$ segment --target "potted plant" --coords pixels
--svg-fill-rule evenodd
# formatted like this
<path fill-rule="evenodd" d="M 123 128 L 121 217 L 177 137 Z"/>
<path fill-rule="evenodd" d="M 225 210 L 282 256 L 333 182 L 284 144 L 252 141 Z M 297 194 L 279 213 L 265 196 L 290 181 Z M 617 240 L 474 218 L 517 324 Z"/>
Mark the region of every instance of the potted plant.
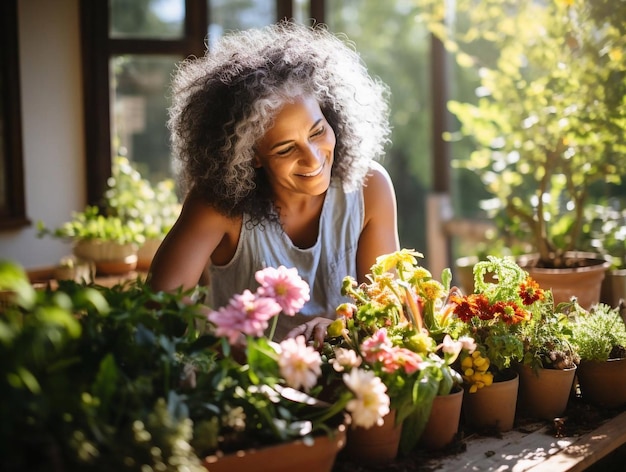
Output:
<path fill-rule="evenodd" d="M 103 215 L 97 206 L 87 206 L 83 212 L 73 212 L 71 220 L 54 229 L 47 228 L 42 221 L 37 221 L 37 233 L 39 237 L 49 236 L 73 241 L 73 254 L 80 259 L 93 262 L 96 268 L 96 272 L 102 274 L 119 274 L 128 272 L 135 269 L 137 265 L 137 253 L 139 245 L 144 241 L 140 226 L 135 221 L 124 221 L 119 216 Z"/>
<path fill-rule="evenodd" d="M 499 431 L 506 431 L 513 428 L 519 384 L 519 376 L 515 367 L 526 358 L 528 363 L 534 363 L 536 359 L 527 355 L 528 340 L 524 334 L 530 332 L 530 321 L 552 305 L 549 295 L 511 258 L 499 258 L 487 255 L 487 260 L 477 262 L 474 267 L 474 293 L 465 295 L 455 294 L 450 295 L 451 307 L 441 313 L 436 321 L 438 326 L 451 334 L 453 338 L 468 336 L 475 340 L 477 347 L 473 353 L 461 355 L 460 364 L 467 394 L 464 400 L 467 422 L 478 429 L 493 428 Z M 507 396 L 500 400 L 500 389 Z M 496 409 L 500 403 L 502 411 Z M 492 274 L 488 279 L 485 274 Z"/>
<path fill-rule="evenodd" d="M 609 15 L 598 15 L 596 3 L 582 0 L 558 0 L 546 2 L 497 0 L 486 2 L 463 0 L 455 2 L 454 23 L 447 21 L 452 15 L 435 0 L 422 2 L 424 9 L 423 19 L 433 33 L 439 37 L 461 66 L 475 68 L 480 83 L 474 103 L 451 101 L 447 104 L 461 125 L 460 134 L 471 138 L 477 145 L 468 160 L 458 160 L 457 164 L 477 173 L 493 196 L 490 207 L 505 221 L 503 227 L 528 244 L 532 256 L 519 261 L 543 287 L 551 288 L 556 302 L 568 300 L 573 291 L 561 291 L 552 275 L 554 269 L 593 265 L 597 272 L 586 267 L 580 279 L 583 285 L 572 289 L 582 305 L 588 307 L 598 299 L 600 282 L 608 265 L 604 259 L 577 253 L 581 244 L 584 210 L 593 193 L 594 186 L 620 183 L 626 157 L 626 138 L 623 132 L 626 108 L 623 98 L 626 87 L 626 73 L 623 66 L 625 8 L 616 9 Z M 594 296 L 582 294 L 596 272 L 597 289 Z"/>
<path fill-rule="evenodd" d="M 376 373 L 386 385 L 397 427 L 395 437 L 399 441 L 384 460 L 392 460 L 398 451 L 404 455 L 414 448 L 427 425 L 435 397 L 451 394 L 462 381 L 459 374 L 452 366 L 460 352 L 472 348 L 470 341 L 460 342 L 437 340 L 427 331 L 423 318 L 430 317 L 442 302 L 446 291 L 445 285 L 433 279 L 429 271 L 419 266 L 417 259 L 421 254 L 411 250 L 404 249 L 378 257 L 368 276 L 369 283 L 358 284 L 350 275 L 344 279 L 342 294 L 351 297 L 354 302 L 338 307 L 339 318 L 329 327 L 326 354 L 332 367 L 341 372 L 357 365 Z M 366 445 L 351 443 L 349 430 L 347 452 L 354 451 L 354 456 L 362 462 L 378 462 L 373 449 L 381 440 L 373 439 Z M 455 434 L 459 419 L 458 414 L 451 424 Z"/>
<path fill-rule="evenodd" d="M 556 309 L 549 290 L 542 290 L 542 299 L 538 301 L 529 321 L 521 325 L 520 335 L 523 343 L 524 355 L 516 367 L 520 377 L 520 386 L 518 402 L 518 410 L 525 415 L 536 418 L 550 420 L 563 414 L 567 407 L 580 357 L 572 341 L 572 331 L 569 325 L 567 315 Z"/>
<path fill-rule="evenodd" d="M 136 269 L 147 270 L 158 247 L 180 213 L 180 206 L 173 181 L 169 179 L 164 180 L 155 185 L 144 179 L 132 163 L 125 158 L 119 156 L 113 160 L 112 173 L 101 207 L 89 205 L 81 212 L 73 212 L 71 220 L 54 229 L 48 229 L 42 221 L 37 222 L 38 234 L 41 238 L 46 235 L 70 240 L 74 242 L 73 252 L 78 258 L 95 262 L 97 273 L 106 274 L 120 274 Z"/>
<path fill-rule="evenodd" d="M 600 303 L 596 305 L 590 310 L 585 310 L 576 303 L 571 303 L 568 308 L 568 314 L 571 325 L 572 335 L 572 341 L 581 357 L 577 375 L 583 399 L 595 405 L 612 408 L 626 404 L 626 328 L 619 308 Z"/>
<path fill-rule="evenodd" d="M 291 445 L 297 452 L 296 460 L 314 461 L 316 470 L 330 470 L 336 454 L 345 442 L 344 411 L 350 411 L 354 423 L 364 418 L 378 422 L 377 412 L 368 410 L 361 397 L 381 383 L 375 377 L 356 371 L 351 377 L 361 388 L 356 392 L 344 385 L 339 393 L 339 401 L 330 405 L 317 399 L 320 354 L 300 339 L 278 344 L 270 342 L 262 332 L 278 312 L 297 310 L 309 288 L 287 269 L 267 268 L 259 275 L 265 279 L 257 293 L 244 292 L 222 309 L 208 313 L 199 305 L 189 305 L 183 301 L 193 293 L 154 293 L 140 279 L 110 288 L 61 280 L 57 289 L 34 290 L 21 267 L 3 261 L 0 265 L 0 289 L 12 294 L 4 306 L 0 324 L 0 413 L 3 419 L 0 429 L 0 466 L 5 471 L 32 470 L 160 470 L 244 470 L 246 460 L 253 459 L 253 470 L 293 470 L 288 446 L 268 456 L 267 447 Z M 239 352 L 230 348 L 229 338 L 246 339 Z"/>

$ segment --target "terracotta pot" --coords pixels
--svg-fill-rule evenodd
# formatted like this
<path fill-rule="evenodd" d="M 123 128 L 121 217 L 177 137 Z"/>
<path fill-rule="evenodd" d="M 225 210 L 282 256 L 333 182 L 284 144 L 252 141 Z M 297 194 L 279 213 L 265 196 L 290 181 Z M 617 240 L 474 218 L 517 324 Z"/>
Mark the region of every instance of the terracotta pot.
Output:
<path fill-rule="evenodd" d="M 577 376 L 583 400 L 595 405 L 608 408 L 613 408 L 626 405 L 626 359 L 610 359 L 607 361 L 581 361 L 577 371 Z"/>
<path fill-rule="evenodd" d="M 612 307 L 617 307 L 621 299 L 626 300 L 626 269 L 613 269 L 606 272 L 605 277 L 602 282 L 601 289 L 600 301 Z"/>
<path fill-rule="evenodd" d="M 137 252 L 137 270 L 144 271 L 148 271 L 155 255 L 162 242 L 162 239 L 148 239 L 140 246 Z"/>
<path fill-rule="evenodd" d="M 474 429 L 504 432 L 511 430 L 514 424 L 519 384 L 519 377 L 517 373 L 511 372 L 511 379 L 494 382 L 489 386 L 481 388 L 474 393 L 465 392 L 463 399 L 463 414 L 466 423 Z"/>
<path fill-rule="evenodd" d="M 566 257 L 578 260 L 583 265 L 579 267 L 557 269 L 551 268 L 539 268 L 535 267 L 538 258 L 537 254 L 521 256 L 517 259 L 517 263 L 528 272 L 531 277 L 544 289 L 552 289 L 555 305 L 569 301 L 572 296 L 576 296 L 580 305 L 586 309 L 599 302 L 601 285 L 610 263 L 607 259 L 598 254 L 586 252 L 567 252 Z"/>
<path fill-rule="evenodd" d="M 521 365 L 518 369 L 520 380 L 518 399 L 518 411 L 527 416 L 534 418 L 551 420 L 563 414 L 566 409 L 570 395 L 577 367 L 566 369 L 541 369 L 534 371 L 529 366 Z"/>
<path fill-rule="evenodd" d="M 205 457 L 202 464 L 211 472 L 293 472 L 310 470 L 312 471 L 331 472 L 337 455 L 346 443 L 346 425 L 341 425 L 330 435 L 321 435 L 316 437 L 312 445 L 307 445 L 303 440 L 298 440 L 257 449 L 249 449 L 226 455 Z"/>
<path fill-rule="evenodd" d="M 75 243 L 73 250 L 74 255 L 79 258 L 84 260 L 91 261 L 95 264 L 97 274 L 109 275 L 122 274 L 135 270 L 137 263 L 137 245 L 132 243 L 123 244 L 95 239 L 93 240 L 82 240 Z"/>
<path fill-rule="evenodd" d="M 347 442 L 344 453 L 349 460 L 356 463 L 365 464 L 374 464 L 379 465 L 391 462 L 397 457 L 402 428 L 402 425 L 396 425 L 396 411 L 392 410 L 385 418 L 382 426 L 374 426 L 367 429 L 360 427 L 349 427 L 347 433 Z"/>
<path fill-rule="evenodd" d="M 434 450 L 441 449 L 450 444 L 453 440 L 458 431 L 460 420 L 464 391 L 458 388 L 458 391 L 445 395 L 435 396 L 429 418 L 418 444 L 428 449 Z"/>

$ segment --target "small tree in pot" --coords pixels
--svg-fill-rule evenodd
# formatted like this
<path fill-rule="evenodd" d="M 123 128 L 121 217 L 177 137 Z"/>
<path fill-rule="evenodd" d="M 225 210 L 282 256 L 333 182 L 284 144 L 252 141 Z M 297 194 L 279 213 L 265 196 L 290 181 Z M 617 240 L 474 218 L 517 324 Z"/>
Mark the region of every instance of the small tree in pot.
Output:
<path fill-rule="evenodd" d="M 620 5 L 603 14 L 608 2 L 587 2 L 583 0 L 556 0 L 545 2 L 529 0 L 457 0 L 454 25 L 444 19 L 449 16 L 438 0 L 426 0 L 423 17 L 431 30 L 456 57 L 460 65 L 476 68 L 480 80 L 476 103 L 449 102 L 449 108 L 461 123 L 461 134 L 472 138 L 478 146 L 468 160 L 460 163 L 478 174 L 494 197 L 494 211 L 506 219 L 506 228 L 524 238 L 538 255 L 536 266 L 555 268 L 571 265 L 566 253 L 580 249 L 584 210 L 594 185 L 620 182 L 620 173 L 626 161 L 626 101 L 626 71 L 622 54 L 626 45 L 626 8 Z"/>

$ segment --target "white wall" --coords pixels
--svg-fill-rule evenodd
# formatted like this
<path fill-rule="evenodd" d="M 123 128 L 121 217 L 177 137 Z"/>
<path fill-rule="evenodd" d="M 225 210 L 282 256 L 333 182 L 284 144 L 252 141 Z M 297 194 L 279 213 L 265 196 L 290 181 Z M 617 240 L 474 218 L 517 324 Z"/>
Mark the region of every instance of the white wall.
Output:
<path fill-rule="evenodd" d="M 70 219 L 72 211 L 83 209 L 86 203 L 84 145 L 80 46 L 79 0 L 19 0 L 18 5 L 18 16 L 23 148 L 27 216 L 32 222 L 32 226 L 21 230 L 0 232 L 0 258 L 15 260 L 27 269 L 55 265 L 60 258 L 72 252 L 69 244 L 49 238 L 36 238 L 35 223 L 40 219 L 53 228 Z"/>

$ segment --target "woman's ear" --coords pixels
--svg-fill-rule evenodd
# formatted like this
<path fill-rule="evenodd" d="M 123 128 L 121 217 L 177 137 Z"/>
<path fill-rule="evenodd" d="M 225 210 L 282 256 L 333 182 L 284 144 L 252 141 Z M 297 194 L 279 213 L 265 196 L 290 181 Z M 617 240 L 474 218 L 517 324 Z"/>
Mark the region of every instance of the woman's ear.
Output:
<path fill-rule="evenodd" d="M 256 152 L 254 153 L 253 166 L 255 168 L 260 168 L 262 167 L 262 163 L 260 158 L 258 154 Z"/>

